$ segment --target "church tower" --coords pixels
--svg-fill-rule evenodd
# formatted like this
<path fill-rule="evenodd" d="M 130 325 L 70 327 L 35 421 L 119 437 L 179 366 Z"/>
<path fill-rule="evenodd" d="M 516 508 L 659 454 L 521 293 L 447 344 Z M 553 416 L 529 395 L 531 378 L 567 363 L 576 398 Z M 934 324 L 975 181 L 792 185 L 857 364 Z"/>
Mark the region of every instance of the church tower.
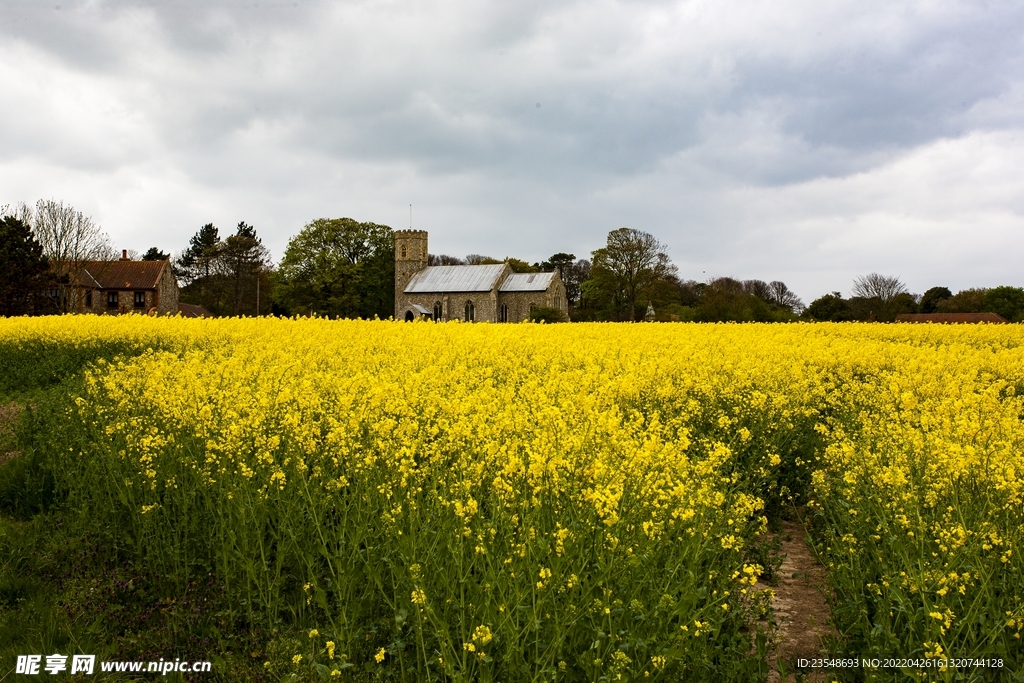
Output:
<path fill-rule="evenodd" d="M 395 243 L 395 317 L 400 318 L 399 309 L 404 289 L 415 274 L 427 267 L 428 263 L 428 235 L 427 231 L 409 230 L 398 230 L 394 231 Z"/>

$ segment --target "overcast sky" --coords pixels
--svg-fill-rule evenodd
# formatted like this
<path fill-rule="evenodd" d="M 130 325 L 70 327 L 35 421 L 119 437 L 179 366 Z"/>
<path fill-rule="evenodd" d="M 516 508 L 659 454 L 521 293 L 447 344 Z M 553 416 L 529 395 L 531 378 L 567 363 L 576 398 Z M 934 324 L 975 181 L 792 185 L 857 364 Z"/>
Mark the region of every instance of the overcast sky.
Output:
<path fill-rule="evenodd" d="M 278 260 L 289 238 L 313 218 L 346 216 L 406 229 L 413 204 L 413 227 L 430 231 L 430 252 L 540 260 L 558 251 L 588 257 L 610 230 L 625 226 L 650 232 L 664 242 L 682 277 L 703 280 L 718 275 L 783 280 L 807 302 L 830 290 L 849 292 L 853 277 L 874 271 L 902 277 L 912 291 L 1024 283 L 1024 4 L 1018 0 L 924 1 L 563 1 L 273 2 L 78 1 L 36 2 L 0 2 L 0 204 L 51 198 L 70 203 L 102 224 L 118 248 L 181 250 L 202 223 L 213 222 L 226 234 L 241 220 L 252 223 Z"/>

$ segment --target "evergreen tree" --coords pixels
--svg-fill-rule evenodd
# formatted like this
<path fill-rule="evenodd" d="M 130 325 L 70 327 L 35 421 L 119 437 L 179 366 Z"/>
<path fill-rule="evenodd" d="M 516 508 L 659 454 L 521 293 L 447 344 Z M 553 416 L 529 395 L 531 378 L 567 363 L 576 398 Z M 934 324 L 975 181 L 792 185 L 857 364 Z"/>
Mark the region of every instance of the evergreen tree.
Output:
<path fill-rule="evenodd" d="M 174 265 L 176 274 L 187 286 L 202 278 L 207 278 L 214 274 L 214 265 L 220 243 L 219 231 L 211 222 L 201 227 L 191 239 L 189 247 L 179 256 Z"/>
<path fill-rule="evenodd" d="M 216 251 L 217 264 L 227 283 L 230 296 L 230 305 L 233 316 L 248 312 L 251 307 L 255 312 L 258 278 L 270 267 L 270 254 L 256 234 L 254 227 L 243 222 L 238 224 L 234 235 L 229 236 Z"/>
<path fill-rule="evenodd" d="M 0 219 L 0 315 L 5 316 L 33 314 L 47 311 L 51 300 L 44 295 L 48 285 L 49 262 L 43 253 L 43 247 L 34 237 L 30 228 L 24 221 L 12 216 L 5 216 Z"/>
<path fill-rule="evenodd" d="M 170 259 L 170 255 L 155 247 L 150 247 L 142 257 L 142 261 L 157 261 Z"/>

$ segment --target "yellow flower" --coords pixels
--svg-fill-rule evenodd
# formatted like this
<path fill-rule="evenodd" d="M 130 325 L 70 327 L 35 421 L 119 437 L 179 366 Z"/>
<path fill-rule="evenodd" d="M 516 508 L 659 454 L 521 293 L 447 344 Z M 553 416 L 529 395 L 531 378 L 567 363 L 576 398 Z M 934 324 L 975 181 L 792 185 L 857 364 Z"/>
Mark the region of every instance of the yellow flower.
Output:
<path fill-rule="evenodd" d="M 374 656 L 374 658 L 377 663 L 382 663 L 385 658 L 385 648 L 381 647 Z"/>

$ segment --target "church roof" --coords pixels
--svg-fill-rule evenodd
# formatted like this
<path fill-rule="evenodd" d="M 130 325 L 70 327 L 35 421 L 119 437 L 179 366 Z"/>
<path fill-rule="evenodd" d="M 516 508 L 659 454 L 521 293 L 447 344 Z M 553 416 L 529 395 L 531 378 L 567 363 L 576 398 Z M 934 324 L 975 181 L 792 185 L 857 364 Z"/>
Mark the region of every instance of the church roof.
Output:
<path fill-rule="evenodd" d="M 501 292 L 544 291 L 546 291 L 552 280 L 554 273 L 550 272 L 547 273 L 515 273 L 508 276 L 502 284 L 499 290 Z"/>
<path fill-rule="evenodd" d="M 490 264 L 488 265 L 439 266 L 427 267 L 414 275 L 404 290 L 405 293 L 469 292 L 486 291 L 492 290 L 505 268 L 505 264 Z"/>

